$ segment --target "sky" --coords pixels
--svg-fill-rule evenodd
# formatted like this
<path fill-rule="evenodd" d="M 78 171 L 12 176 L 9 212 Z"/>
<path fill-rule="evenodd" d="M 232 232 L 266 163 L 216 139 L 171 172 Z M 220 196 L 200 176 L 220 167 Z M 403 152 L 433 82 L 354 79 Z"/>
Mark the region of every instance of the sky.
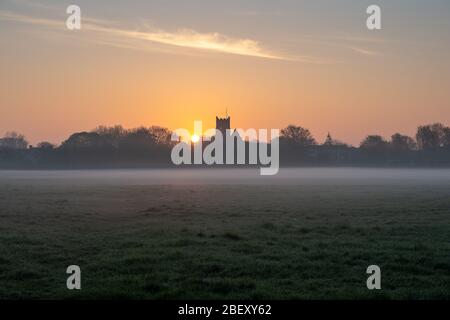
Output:
<path fill-rule="evenodd" d="M 257 0 L 199 0 L 179 1 L 167 0 L 127 1 L 105 0 L 36 1 L 26 0 L 0 0 L 0 136 L 9 131 L 22 132 L 33 145 L 39 141 L 62 142 L 75 132 L 92 130 L 99 125 L 122 125 L 127 128 L 156 125 L 171 129 L 186 128 L 192 132 L 195 120 L 203 120 L 204 129 L 215 127 L 215 115 L 223 116 L 228 109 L 233 128 L 283 128 L 292 123 L 308 128 L 321 143 L 329 132 L 337 139 L 357 146 L 367 134 L 380 134 L 387 138 L 397 132 L 414 136 L 417 125 L 440 122 L 450 126 L 450 0 L 369 0 L 279 0 L 275 1 Z M 366 8 L 372 4 L 380 5 L 382 12 L 382 30 L 368 30 L 366 26 Z M 74 3 L 81 8 L 81 30 L 68 30 L 65 25 L 67 17 L 66 8 Z"/>

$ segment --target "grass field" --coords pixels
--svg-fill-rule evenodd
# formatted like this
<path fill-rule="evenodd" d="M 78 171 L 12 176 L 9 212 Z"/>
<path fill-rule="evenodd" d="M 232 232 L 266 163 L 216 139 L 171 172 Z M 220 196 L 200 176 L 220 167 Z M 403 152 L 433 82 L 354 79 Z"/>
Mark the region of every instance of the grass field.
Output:
<path fill-rule="evenodd" d="M 450 184 L 422 185 L 412 183 L 394 184 L 317 184 L 196 184 L 95 183 L 83 184 L 72 180 L 44 183 L 9 178 L 0 180 L 0 299 L 44 298 L 81 299 L 101 298 L 150 299 L 232 298 L 266 299 L 450 299 Z M 66 290 L 66 267 L 73 264 L 80 265 L 82 272 L 82 291 Z M 366 287 L 366 267 L 373 264 L 380 265 L 382 272 L 382 290 L 369 291 Z"/>

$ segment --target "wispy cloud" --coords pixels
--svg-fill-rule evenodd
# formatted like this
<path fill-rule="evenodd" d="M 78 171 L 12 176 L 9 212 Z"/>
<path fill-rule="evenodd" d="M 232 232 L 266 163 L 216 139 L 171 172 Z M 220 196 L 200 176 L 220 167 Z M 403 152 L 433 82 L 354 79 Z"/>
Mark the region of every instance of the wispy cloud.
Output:
<path fill-rule="evenodd" d="M 261 17 L 269 16 L 267 17 L 278 16 L 285 16 L 286 14 L 285 12 L 277 11 L 240 11 L 236 12 L 233 12 L 232 14 L 237 16 L 252 17 L 263 16 Z"/>
<path fill-rule="evenodd" d="M 247 39 L 239 39 L 233 38 L 217 33 L 200 33 L 190 29 L 181 29 L 174 32 L 169 32 L 162 30 L 140 31 L 127 31 L 116 29 L 104 30 L 105 31 L 123 35 L 127 37 L 160 43 L 168 45 L 183 47 L 216 51 L 224 53 L 255 57 L 271 59 L 289 60 L 289 58 L 269 51 L 262 48 L 258 41 Z"/>
<path fill-rule="evenodd" d="M 367 48 L 368 47 L 377 47 L 384 46 L 392 41 L 386 39 L 380 38 L 376 38 L 353 36 L 343 36 L 339 35 L 331 36 L 322 36 L 318 35 L 314 36 L 310 36 L 306 35 L 292 41 L 296 43 L 306 43 L 320 47 L 328 47 L 339 48 L 352 51 L 361 55 L 368 56 L 379 56 L 383 54 L 377 51 Z"/>
<path fill-rule="evenodd" d="M 263 48 L 258 41 L 250 39 L 233 38 L 216 32 L 210 33 L 202 33 L 189 29 L 181 29 L 171 32 L 159 29 L 147 27 L 143 30 L 130 30 L 107 25 L 105 21 L 84 17 L 83 16 L 82 31 L 89 31 L 113 37 L 102 43 L 110 43 L 116 46 L 129 45 L 129 40 L 138 40 L 144 43 L 146 49 L 148 49 L 147 42 L 157 43 L 172 46 L 213 51 L 223 53 L 260 58 L 282 60 L 293 60 L 292 58 Z M 0 20 L 5 20 L 54 28 L 64 29 L 64 25 L 65 21 L 59 20 L 39 18 L 25 15 L 21 15 L 10 12 L 0 11 Z"/>
<path fill-rule="evenodd" d="M 335 40 L 348 42 L 371 43 L 376 43 L 380 44 L 385 43 L 389 43 L 393 41 L 391 40 L 377 36 L 370 37 L 368 36 L 358 36 L 352 35 L 338 34 L 338 35 L 323 37 L 322 38 L 331 40 Z"/>
<path fill-rule="evenodd" d="M 17 22 L 43 26 L 52 27 L 58 27 L 62 28 L 66 25 L 64 25 L 64 21 L 59 21 L 42 18 L 37 18 L 29 16 L 17 14 L 12 12 L 4 11 L 0 11 L 0 20 Z"/>
<path fill-rule="evenodd" d="M 358 47 L 348 47 L 354 51 L 364 55 L 372 56 L 376 56 L 381 54 L 380 53 L 375 51 L 370 50 Z"/>

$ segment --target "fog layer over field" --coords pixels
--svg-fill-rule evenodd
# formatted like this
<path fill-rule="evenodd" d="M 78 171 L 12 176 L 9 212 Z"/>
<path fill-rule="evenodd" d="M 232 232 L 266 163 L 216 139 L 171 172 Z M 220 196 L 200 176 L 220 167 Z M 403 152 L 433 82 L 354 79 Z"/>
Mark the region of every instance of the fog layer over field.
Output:
<path fill-rule="evenodd" d="M 450 170 L 362 169 L 303 168 L 299 169 L 282 169 L 277 177 L 261 177 L 258 170 L 199 169 L 102 171 L 0 171 L 0 298 L 41 298 L 184 299 L 208 298 L 219 299 L 446 299 L 450 298 Z M 82 267 L 82 290 L 66 290 L 66 268 L 73 264 Z M 368 290 L 366 268 L 374 264 L 380 266 L 382 290 Z"/>
<path fill-rule="evenodd" d="M 261 176 L 258 169 L 238 169 L 234 168 L 214 169 L 203 168 L 193 169 L 178 168 L 174 169 L 121 170 L 84 170 L 0 171 L 0 183 L 21 184 L 61 184 L 66 185 L 81 184 L 157 185 L 223 184 L 298 185 L 364 185 L 441 184 L 450 184 L 450 169 L 404 169 L 330 168 L 282 168 L 276 176 Z"/>

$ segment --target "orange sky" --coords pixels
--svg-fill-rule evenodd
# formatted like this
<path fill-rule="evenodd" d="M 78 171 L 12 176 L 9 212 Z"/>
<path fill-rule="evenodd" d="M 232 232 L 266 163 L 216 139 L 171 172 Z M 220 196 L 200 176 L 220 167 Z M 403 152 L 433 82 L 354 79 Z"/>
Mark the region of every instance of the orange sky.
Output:
<path fill-rule="evenodd" d="M 131 11 L 125 16 L 112 12 L 110 17 L 94 17 L 101 22 L 93 22 L 80 31 L 72 32 L 64 29 L 65 12 L 52 7 L 34 8 L 9 0 L 9 6 L 0 7 L 0 43 L 2 50 L 0 65 L 0 92 L 1 100 L 0 135 L 7 131 L 15 130 L 25 134 L 32 143 L 44 140 L 59 143 L 74 132 L 92 129 L 98 125 L 121 124 L 125 127 L 159 125 L 174 129 L 181 127 L 192 129 L 194 120 L 204 120 L 204 127 L 213 127 L 215 115 L 223 115 L 226 107 L 232 117 L 232 126 L 244 128 L 281 128 L 293 123 L 309 128 L 320 142 L 329 130 L 335 138 L 357 145 L 367 134 L 381 134 L 387 137 L 398 131 L 412 135 L 418 125 L 438 121 L 450 125 L 450 64 L 447 57 L 449 44 L 436 35 L 449 28 L 448 22 L 431 27 L 423 20 L 408 33 L 401 21 L 407 15 L 399 11 L 397 20 L 388 16 L 383 31 L 370 32 L 365 29 L 363 4 L 351 8 L 348 18 L 338 11 L 334 18 L 339 27 L 327 27 L 309 20 L 302 25 L 295 14 L 290 16 L 288 1 L 284 12 L 281 2 L 279 14 L 286 13 L 286 17 L 258 15 L 251 18 L 234 15 L 234 23 L 226 22 L 227 11 L 213 11 L 217 18 L 197 23 L 180 9 L 176 14 L 179 18 L 162 19 L 148 14 L 153 26 L 137 36 L 129 31 L 135 21 Z M 195 47 L 200 40 L 211 46 L 221 46 L 219 50 Z M 89 12 L 89 2 L 81 2 L 89 13 L 103 12 L 99 4 Z M 267 28 L 267 18 L 272 22 L 272 28 Z M 136 7 L 136 22 L 141 17 Z M 230 12 L 240 7 L 230 5 Z M 355 22 L 346 21 L 355 16 Z M 36 17 L 45 20 L 36 23 Z M 62 20 L 61 27 L 54 23 Z M 355 14 L 362 10 L 361 18 Z"/>

